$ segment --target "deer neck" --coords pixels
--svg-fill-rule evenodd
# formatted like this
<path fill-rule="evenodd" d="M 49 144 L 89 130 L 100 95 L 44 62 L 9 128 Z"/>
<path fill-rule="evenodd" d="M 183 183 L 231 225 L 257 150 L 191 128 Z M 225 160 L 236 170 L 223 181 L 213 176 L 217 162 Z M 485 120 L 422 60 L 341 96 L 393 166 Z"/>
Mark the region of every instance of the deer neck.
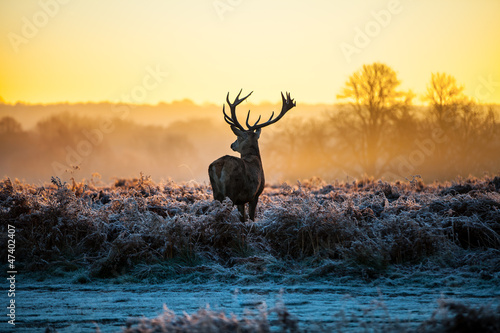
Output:
<path fill-rule="evenodd" d="M 258 162 L 261 166 L 261 160 L 260 151 L 258 145 L 253 145 L 253 146 L 245 148 L 241 153 L 241 159 L 249 163 L 253 163 Z"/>

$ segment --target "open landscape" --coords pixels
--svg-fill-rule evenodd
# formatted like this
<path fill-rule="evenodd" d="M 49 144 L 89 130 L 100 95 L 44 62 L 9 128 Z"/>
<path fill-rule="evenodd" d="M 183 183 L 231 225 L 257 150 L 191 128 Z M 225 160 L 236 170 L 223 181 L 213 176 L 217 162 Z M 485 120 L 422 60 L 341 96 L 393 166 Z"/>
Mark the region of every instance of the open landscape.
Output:
<path fill-rule="evenodd" d="M 500 177 L 471 178 L 448 183 L 425 184 L 417 178 L 410 181 L 391 183 L 369 179 L 346 182 L 325 183 L 319 179 L 265 187 L 255 221 L 242 223 L 230 201 L 213 201 L 210 186 L 200 184 L 156 183 L 142 175 L 136 178 L 120 179 L 108 186 L 92 181 L 65 184 L 56 178 L 43 186 L 35 186 L 6 178 L 0 184 L 0 216 L 3 236 L 9 223 L 16 227 L 16 253 L 20 293 L 26 297 L 19 305 L 19 326 L 49 328 L 64 332 L 100 328 L 104 333 L 126 327 L 128 332 L 162 331 L 161 327 L 199 329 L 205 325 L 223 330 L 266 331 L 270 329 L 348 331 L 362 327 L 414 331 L 469 325 L 494 332 L 499 328 L 500 265 Z M 6 237 L 2 237 L 1 250 L 6 251 Z M 176 312 L 162 312 L 163 304 Z"/>
<path fill-rule="evenodd" d="M 0 261 L 4 282 L 0 286 L 0 332 L 72 333 L 77 332 L 131 333 L 322 332 L 500 333 L 500 42 L 500 0 L 340 0 L 320 1 L 212 0 L 208 1 L 120 0 L 25 0 L 0 2 Z"/>

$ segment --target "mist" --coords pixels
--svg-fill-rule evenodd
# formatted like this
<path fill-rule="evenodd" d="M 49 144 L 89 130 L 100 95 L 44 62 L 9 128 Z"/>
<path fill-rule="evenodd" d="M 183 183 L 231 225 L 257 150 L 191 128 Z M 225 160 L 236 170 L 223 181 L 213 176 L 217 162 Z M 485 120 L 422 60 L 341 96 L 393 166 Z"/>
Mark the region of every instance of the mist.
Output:
<path fill-rule="evenodd" d="M 223 120 L 222 107 L 211 104 L 200 106 L 188 100 L 166 104 L 162 103 L 155 106 L 145 105 L 130 105 L 106 103 L 93 103 L 38 105 L 19 104 L 14 105 L 0 104 L 0 176 L 15 178 L 33 183 L 50 182 L 51 177 L 58 177 L 64 181 L 99 178 L 105 184 L 120 178 L 147 176 L 156 181 L 171 180 L 181 182 L 208 182 L 208 165 L 214 160 L 226 154 L 238 155 L 230 150 L 230 145 L 235 139 L 229 127 Z M 269 103 L 249 106 L 256 115 L 270 113 L 279 106 Z M 313 106 L 307 109 L 316 115 L 324 106 Z"/>
<path fill-rule="evenodd" d="M 90 179 L 111 183 L 121 178 L 148 176 L 155 181 L 172 180 L 178 182 L 208 182 L 207 168 L 212 161 L 226 154 L 239 155 L 230 149 L 230 144 L 236 139 L 223 119 L 220 105 L 198 105 L 188 100 L 167 104 L 134 106 L 105 103 L 36 105 L 18 104 L 14 105 L 0 104 L 0 176 L 20 179 L 32 183 L 42 184 L 50 181 L 51 177 L 58 177 L 63 181 Z M 356 119 L 351 119 L 347 105 L 303 105 L 299 102 L 297 108 L 278 123 L 263 130 L 260 146 L 267 183 L 290 182 L 318 177 L 327 181 L 352 179 L 362 177 L 377 177 L 389 180 L 410 179 L 417 175 L 429 182 L 436 180 L 451 180 L 459 176 L 482 176 L 486 173 L 496 173 L 500 164 L 500 142 L 498 116 L 498 106 L 475 105 L 475 124 L 466 132 L 461 128 L 441 129 L 431 122 L 431 107 L 413 106 L 396 122 L 388 120 L 384 127 L 384 136 L 372 154 L 377 154 L 372 166 L 365 164 L 358 154 L 364 143 L 359 138 Z M 243 105 L 245 113 L 250 108 L 252 117 L 268 116 L 272 110 L 279 110 L 280 105 L 266 103 L 259 105 Z"/>

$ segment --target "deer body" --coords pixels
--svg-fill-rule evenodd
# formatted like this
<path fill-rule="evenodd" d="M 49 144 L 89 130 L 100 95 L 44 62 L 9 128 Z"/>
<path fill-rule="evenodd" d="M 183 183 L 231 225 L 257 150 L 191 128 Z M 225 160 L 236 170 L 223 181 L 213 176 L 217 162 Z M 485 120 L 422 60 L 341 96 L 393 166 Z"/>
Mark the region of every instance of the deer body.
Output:
<path fill-rule="evenodd" d="M 238 139 L 232 146 L 233 150 L 240 152 L 241 158 L 227 155 L 220 158 L 213 162 L 209 167 L 209 176 L 213 191 L 214 199 L 221 201 L 228 197 L 238 206 L 243 222 L 245 219 L 245 204 L 249 202 L 249 216 L 251 220 L 255 220 L 255 210 L 257 205 L 258 199 L 264 188 L 265 182 L 264 174 L 258 144 L 258 135 L 255 133 L 248 133 L 243 142 L 246 146 L 240 151 L 234 146 L 238 143 Z"/>
<path fill-rule="evenodd" d="M 208 171 L 213 193 L 214 199 L 222 202 L 228 196 L 237 207 L 241 215 L 240 218 L 243 223 L 246 219 L 245 210 L 245 204 L 249 202 L 249 218 L 255 221 L 255 213 L 259 197 L 264 188 L 265 180 L 258 142 L 262 127 L 269 125 L 277 121 L 290 109 L 296 105 L 288 94 L 286 100 L 282 93 L 283 105 L 281 113 L 277 118 L 273 119 L 274 111 L 267 123 L 258 124 L 260 117 L 253 126 L 249 125 L 248 120 L 251 111 L 249 111 L 246 122 L 248 129 L 244 129 L 242 125 L 238 122 L 235 111 L 236 106 L 248 97 L 252 93 L 239 100 L 240 93 L 232 104 L 229 100 L 229 93 L 226 99 L 231 109 L 231 118 L 223 110 L 225 120 L 230 126 L 237 139 L 231 146 L 233 150 L 240 153 L 240 158 L 227 155 L 220 158 L 210 164 Z"/>

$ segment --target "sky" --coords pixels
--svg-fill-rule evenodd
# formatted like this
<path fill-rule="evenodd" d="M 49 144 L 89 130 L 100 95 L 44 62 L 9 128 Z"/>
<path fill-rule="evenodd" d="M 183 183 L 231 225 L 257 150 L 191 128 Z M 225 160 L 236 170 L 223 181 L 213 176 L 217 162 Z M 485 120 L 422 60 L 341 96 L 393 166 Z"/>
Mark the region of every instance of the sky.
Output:
<path fill-rule="evenodd" d="M 387 0 L 375 1 L 345 0 L 279 1 L 259 0 L 107 0 L 0 0 L 0 98 L 9 103 L 99 102 L 104 101 L 146 104 L 188 99 L 200 104 L 207 103 L 222 104 L 228 91 L 234 96 L 241 88 L 245 92 L 255 91 L 249 99 L 253 103 L 280 101 L 280 91 L 289 91 L 298 103 L 334 103 L 348 77 L 364 65 L 382 61 L 395 70 L 405 89 L 411 89 L 418 94 L 424 93 L 433 72 L 444 72 L 454 76 L 465 88 L 465 93 L 483 103 L 500 103 L 500 0 Z"/>

